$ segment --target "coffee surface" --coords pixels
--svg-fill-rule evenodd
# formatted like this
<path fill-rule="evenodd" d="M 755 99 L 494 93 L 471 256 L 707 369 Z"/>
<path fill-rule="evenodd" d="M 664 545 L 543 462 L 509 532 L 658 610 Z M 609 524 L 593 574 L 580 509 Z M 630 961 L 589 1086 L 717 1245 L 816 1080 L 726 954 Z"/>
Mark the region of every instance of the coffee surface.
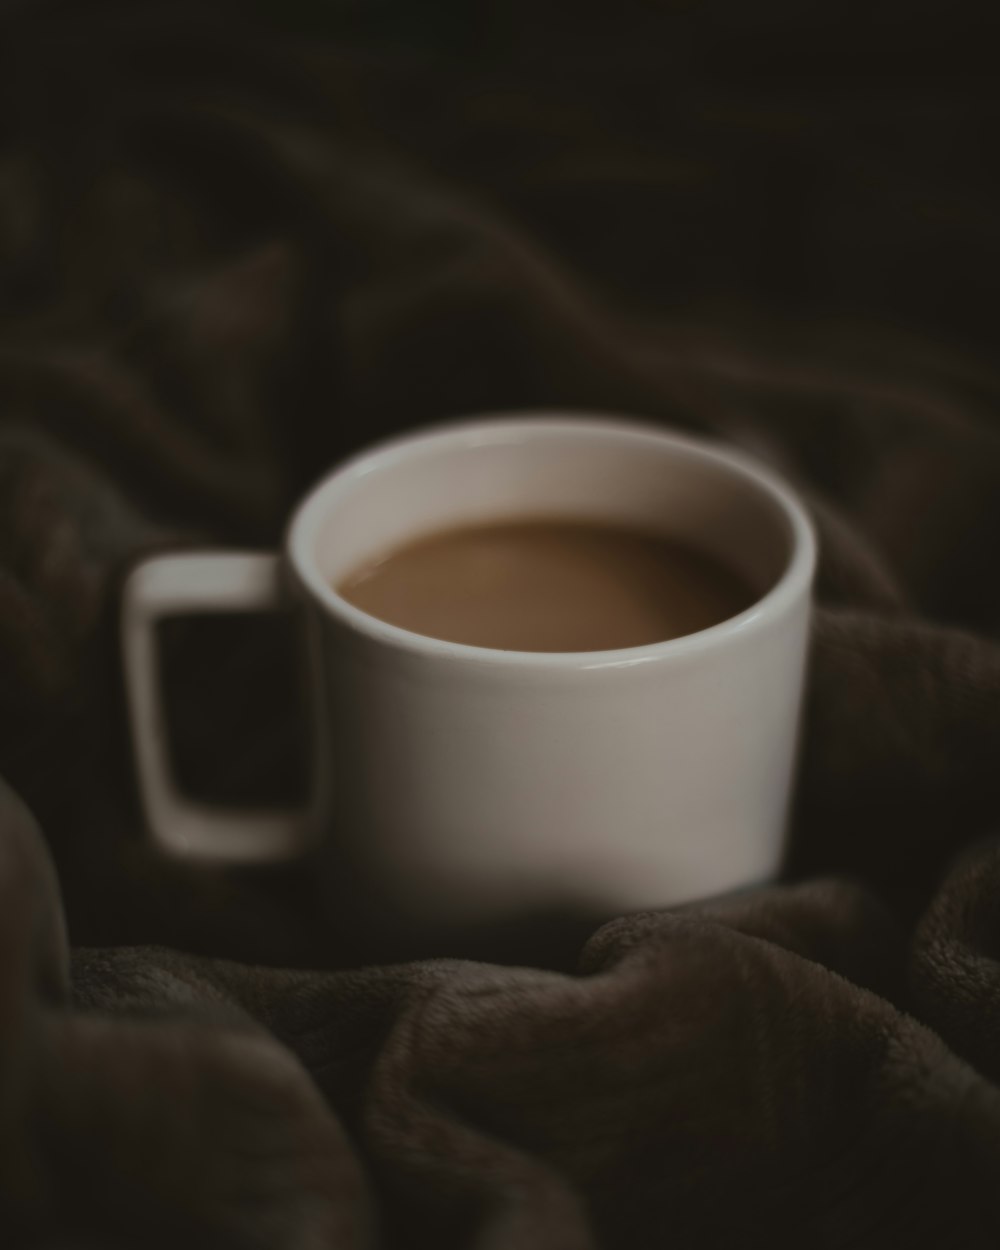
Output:
<path fill-rule="evenodd" d="M 757 596 L 741 578 L 715 559 L 680 542 L 632 530 L 584 522 L 531 520 L 458 527 L 421 537 L 357 568 L 335 587 L 344 598 L 375 617 L 420 634 L 469 645 L 519 651 L 555 652 L 617 649 L 651 644 L 702 630 L 744 610 Z"/>

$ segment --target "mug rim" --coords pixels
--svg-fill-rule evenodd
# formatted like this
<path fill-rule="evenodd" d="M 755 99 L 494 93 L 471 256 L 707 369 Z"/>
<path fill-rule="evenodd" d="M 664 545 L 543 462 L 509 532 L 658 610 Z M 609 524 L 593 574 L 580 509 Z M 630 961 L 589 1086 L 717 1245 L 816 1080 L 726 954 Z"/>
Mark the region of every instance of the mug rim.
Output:
<path fill-rule="evenodd" d="M 816 563 L 816 539 L 813 525 L 797 494 L 779 476 L 742 451 L 711 440 L 674 432 L 652 423 L 612 414 L 547 410 L 519 410 L 511 413 L 497 412 L 430 425 L 374 443 L 337 464 L 312 487 L 293 512 L 286 533 L 284 552 L 298 580 L 313 601 L 353 631 L 391 648 L 429 659 L 459 661 L 471 664 L 551 671 L 619 668 L 688 657 L 759 631 L 809 594 Z M 379 619 L 344 599 L 320 573 L 315 557 L 315 541 L 330 494 L 368 474 L 449 443 L 476 446 L 519 441 L 543 434 L 597 431 L 635 443 L 646 441 L 693 459 L 710 461 L 753 485 L 779 507 L 790 527 L 791 555 L 774 585 L 742 612 L 699 631 L 642 646 L 594 651 L 519 651 L 484 647 L 434 638 Z"/>

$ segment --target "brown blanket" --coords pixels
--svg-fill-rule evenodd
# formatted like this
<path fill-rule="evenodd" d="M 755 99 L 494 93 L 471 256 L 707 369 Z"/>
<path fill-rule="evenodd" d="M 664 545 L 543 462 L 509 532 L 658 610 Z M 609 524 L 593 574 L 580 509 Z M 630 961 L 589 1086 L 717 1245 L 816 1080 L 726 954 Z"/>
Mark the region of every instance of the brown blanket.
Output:
<path fill-rule="evenodd" d="M 588 6 L 542 5 L 288 5 L 279 25 L 247 26 L 247 9 L 5 3 L 0 13 L 0 775 L 0 1246 L 402 1249 L 572 1250 L 594 1247 L 997 1247 L 1000 1237 L 1000 581 L 992 555 L 1000 536 L 1000 376 L 993 357 L 1000 255 L 995 20 L 963 4 L 873 6 L 868 17 L 788 3 Z M 621 411 L 728 438 L 770 460 L 800 485 L 813 507 L 824 547 L 807 729 L 787 881 L 772 888 L 685 909 L 522 931 L 497 962 L 429 958 L 362 967 L 331 899 L 323 858 L 280 871 L 207 871 L 160 860 L 142 841 L 119 678 L 115 604 L 123 572 L 146 551 L 178 544 L 274 545 L 292 502 L 323 469 L 372 438 L 434 418 L 530 405 Z M 287 649 L 266 627 L 233 641 L 181 625 L 167 640 L 180 763 L 190 784 L 229 799 L 295 788 L 295 712 L 282 697 Z"/>

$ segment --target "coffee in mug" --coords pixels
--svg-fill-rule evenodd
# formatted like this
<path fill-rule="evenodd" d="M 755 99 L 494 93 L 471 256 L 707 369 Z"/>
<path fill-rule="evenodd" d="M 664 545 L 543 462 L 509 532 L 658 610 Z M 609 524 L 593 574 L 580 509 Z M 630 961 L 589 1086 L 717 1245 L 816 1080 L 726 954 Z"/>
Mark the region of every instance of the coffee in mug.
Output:
<path fill-rule="evenodd" d="M 816 542 L 804 508 L 780 477 L 734 449 L 653 427 L 574 414 L 511 414 L 416 432 L 361 453 L 323 478 L 295 510 L 281 553 L 189 551 L 154 556 L 133 569 L 124 588 L 122 634 L 140 789 L 151 835 L 166 852 L 207 861 L 245 863 L 300 855 L 320 841 L 330 862 L 331 907 L 349 906 L 384 931 L 399 917 L 448 924 L 577 905 L 606 912 L 668 905 L 766 880 L 781 865 L 803 687 Z M 156 665 L 156 624 L 165 615 L 266 610 L 293 607 L 305 626 L 313 707 L 314 798 L 304 810 L 230 811 L 200 803 L 178 785 L 169 758 Z"/>
<path fill-rule="evenodd" d="M 751 587 L 720 560 L 669 537 L 583 520 L 530 519 L 452 528 L 415 539 L 365 562 L 336 585 L 337 594 L 376 618 L 423 635 L 470 646 L 528 652 L 582 652 L 645 646 L 694 633 L 734 616 L 749 607 L 755 596 Z"/>

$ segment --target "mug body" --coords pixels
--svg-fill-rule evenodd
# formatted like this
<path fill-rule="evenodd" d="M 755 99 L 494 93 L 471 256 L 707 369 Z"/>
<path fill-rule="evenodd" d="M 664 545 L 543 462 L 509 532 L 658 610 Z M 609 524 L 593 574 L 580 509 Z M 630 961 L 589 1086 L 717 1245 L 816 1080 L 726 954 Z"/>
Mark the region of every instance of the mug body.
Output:
<path fill-rule="evenodd" d="M 539 416 L 489 419 L 431 430 L 369 450 L 332 473 L 305 500 L 290 526 L 287 555 L 308 614 L 320 700 L 319 772 L 332 813 L 329 836 L 365 881 L 377 883 L 382 899 L 409 916 L 456 922 L 519 910 L 577 906 L 622 909 L 659 907 L 772 877 L 781 861 L 801 702 L 814 560 L 814 538 L 802 507 L 781 481 L 735 452 L 657 429 L 610 419 Z M 583 520 L 665 534 L 714 555 L 743 576 L 759 594 L 750 609 L 709 629 L 664 643 L 615 651 L 543 653 L 492 650 L 428 638 L 376 619 L 343 599 L 334 587 L 359 565 L 422 535 L 464 525 L 514 519 Z"/>

